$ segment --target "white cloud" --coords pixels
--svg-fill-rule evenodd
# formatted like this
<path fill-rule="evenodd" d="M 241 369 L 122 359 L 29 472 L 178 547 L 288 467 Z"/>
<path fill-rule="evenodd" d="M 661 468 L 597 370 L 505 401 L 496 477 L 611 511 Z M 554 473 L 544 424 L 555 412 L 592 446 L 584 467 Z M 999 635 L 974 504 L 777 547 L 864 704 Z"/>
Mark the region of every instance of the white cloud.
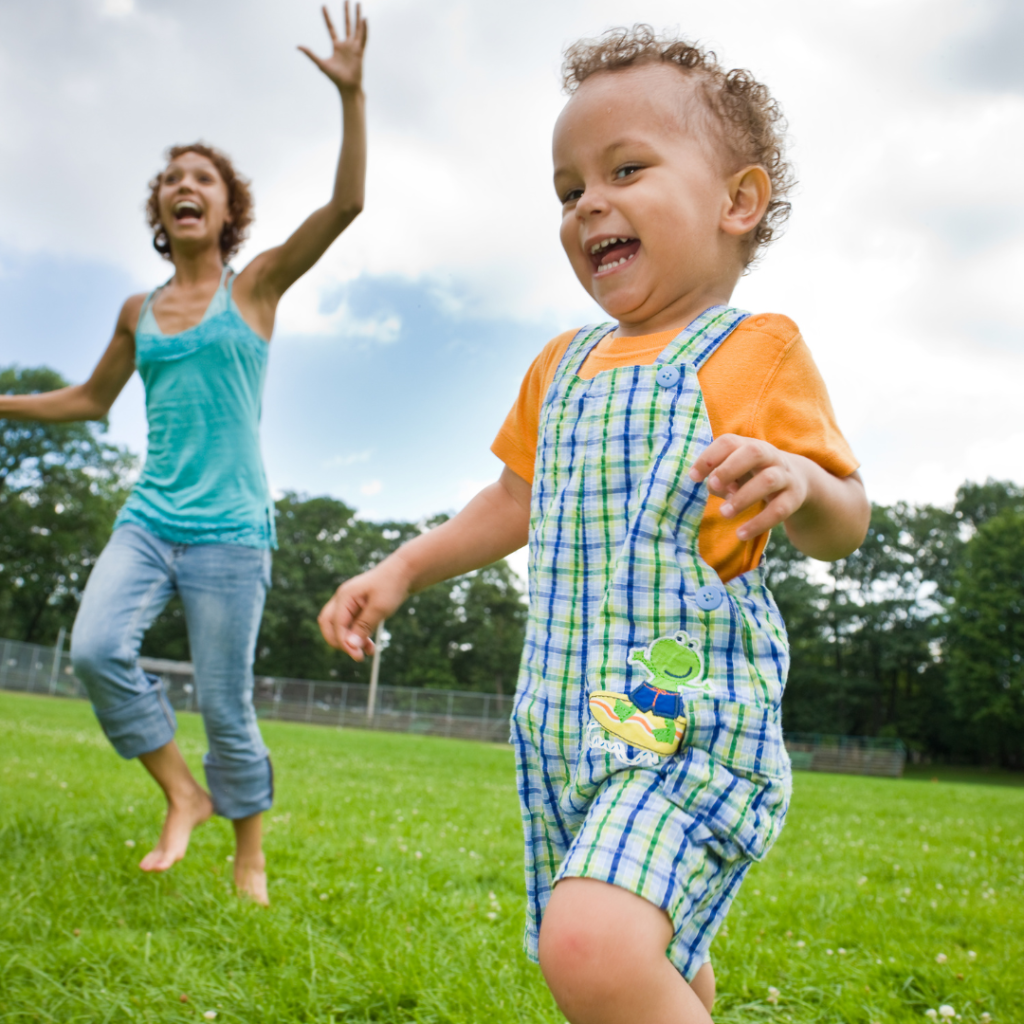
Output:
<path fill-rule="evenodd" d="M 1007 4 L 961 0 L 735 1 L 607 0 L 524 1 L 511 19 L 502 7 L 461 0 L 374 0 L 367 65 L 370 159 L 366 211 L 280 306 L 280 333 L 338 334 L 387 345 L 407 326 L 391 310 L 354 317 L 348 306 L 329 302 L 362 273 L 431 281 L 465 312 L 571 326 L 600 315 L 575 280 L 557 242 L 558 210 L 549 181 L 549 131 L 560 105 L 558 66 L 564 43 L 626 20 L 676 25 L 769 82 L 789 116 L 800 183 L 790 231 L 736 293 L 740 306 L 786 312 L 799 322 L 826 376 L 843 426 L 861 457 L 875 497 L 941 500 L 965 475 L 1022 477 L 1017 383 L 1024 378 L 1024 349 L 1016 298 L 1024 266 L 1024 199 L 1013 178 L 1024 157 L 1024 99 L 1011 70 L 990 76 L 951 58 L 965 46 L 1019 54 L 1008 38 L 1021 27 Z M 147 288 L 168 271 L 149 246 L 141 215 L 146 183 L 168 143 L 202 136 L 224 147 L 254 180 L 258 220 L 244 257 L 280 240 L 329 193 L 337 145 L 339 107 L 330 87 L 291 45 L 302 41 L 325 49 L 316 4 L 183 0 L 172 7 L 121 0 L 42 0 L 0 6 L 0 243 L 7 249 L 86 257 L 125 268 Z M 67 29 L 55 41 L 49 27 L 59 14 Z"/>
<path fill-rule="evenodd" d="M 360 486 L 360 493 L 366 496 L 373 496 L 378 494 L 383 490 L 383 485 L 381 481 L 377 479 L 374 479 Z"/>
<path fill-rule="evenodd" d="M 134 0 L 103 0 L 101 10 L 104 15 L 115 17 L 123 17 L 132 14 L 135 8 Z"/>
<path fill-rule="evenodd" d="M 341 455 L 337 455 L 323 462 L 323 468 L 342 468 L 362 463 L 368 462 L 372 454 L 372 449 L 368 449 L 363 451 Z"/>

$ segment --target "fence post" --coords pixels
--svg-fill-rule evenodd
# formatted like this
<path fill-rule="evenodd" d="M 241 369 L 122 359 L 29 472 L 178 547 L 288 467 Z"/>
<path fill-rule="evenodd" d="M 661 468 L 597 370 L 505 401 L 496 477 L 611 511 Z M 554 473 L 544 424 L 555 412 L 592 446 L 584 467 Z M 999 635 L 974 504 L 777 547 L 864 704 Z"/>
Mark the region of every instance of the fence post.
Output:
<path fill-rule="evenodd" d="M 371 669 L 371 674 L 367 706 L 367 717 L 372 723 L 375 713 L 376 701 L 378 686 L 381 650 L 381 640 L 384 623 L 382 619 L 376 630 L 374 641 L 374 651 Z"/>
<path fill-rule="evenodd" d="M 59 629 L 56 647 L 54 651 L 49 684 L 49 694 L 52 695 L 55 693 L 58 675 L 66 633 L 65 627 L 62 625 Z"/>
<path fill-rule="evenodd" d="M 448 692 L 445 736 L 450 736 L 452 719 L 452 711 L 454 694 L 453 690 Z"/>
<path fill-rule="evenodd" d="M 306 720 L 307 722 L 311 721 L 311 717 L 314 689 L 315 684 L 312 682 L 308 682 L 308 694 L 306 710 Z"/>
<path fill-rule="evenodd" d="M 37 672 L 39 666 L 37 645 L 28 645 L 30 650 L 31 664 L 31 670 L 29 676 L 28 685 L 25 692 L 32 693 L 34 690 L 34 685 Z"/>
<path fill-rule="evenodd" d="M 7 674 L 8 668 L 9 649 L 10 641 L 4 639 L 3 644 L 3 649 L 2 660 L 0 660 L 0 689 L 4 689 L 4 682 Z"/>

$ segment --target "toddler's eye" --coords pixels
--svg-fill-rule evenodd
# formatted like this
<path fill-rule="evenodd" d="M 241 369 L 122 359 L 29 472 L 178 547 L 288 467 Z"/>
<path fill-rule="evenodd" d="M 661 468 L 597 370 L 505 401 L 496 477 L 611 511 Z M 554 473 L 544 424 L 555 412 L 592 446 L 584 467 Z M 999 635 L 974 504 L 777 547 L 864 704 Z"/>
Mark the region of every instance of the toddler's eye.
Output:
<path fill-rule="evenodd" d="M 627 165 L 616 170 L 614 176 L 616 180 L 620 180 L 629 176 L 630 176 L 641 168 L 637 165 Z"/>
<path fill-rule="evenodd" d="M 583 195 L 583 189 L 571 189 L 562 196 L 562 200 L 563 205 L 568 203 L 575 202 Z"/>

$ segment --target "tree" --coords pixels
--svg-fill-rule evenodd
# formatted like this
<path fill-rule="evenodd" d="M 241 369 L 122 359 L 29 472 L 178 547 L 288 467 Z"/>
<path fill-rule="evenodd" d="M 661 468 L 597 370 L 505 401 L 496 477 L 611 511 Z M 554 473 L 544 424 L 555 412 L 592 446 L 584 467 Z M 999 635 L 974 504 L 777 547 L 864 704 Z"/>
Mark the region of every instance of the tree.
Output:
<path fill-rule="evenodd" d="M 0 419 L 0 634 L 29 642 L 52 643 L 60 626 L 70 629 L 90 570 L 108 540 L 115 516 L 127 493 L 127 481 L 135 459 L 125 450 L 103 441 L 106 423 L 33 423 Z M 0 392 L 7 394 L 33 393 L 66 386 L 66 381 L 50 369 L 0 370 Z"/>
<path fill-rule="evenodd" d="M 361 519 L 351 507 L 331 497 L 305 498 L 290 492 L 276 503 L 279 550 L 274 554 L 272 580 L 257 645 L 256 674 L 298 678 L 369 682 L 369 662 L 356 663 L 323 642 L 316 619 L 321 608 L 343 581 L 374 566 L 404 542 L 447 520 L 439 515 L 422 524 L 397 521 L 377 523 Z M 513 573 L 503 561 L 466 576 L 436 585 L 411 596 L 387 623 L 388 644 L 382 665 L 382 680 L 385 684 L 436 689 L 469 689 L 506 693 L 514 687 L 522 646 L 526 608 Z M 142 648 L 145 654 L 187 660 L 188 650 L 183 608 L 177 599 L 171 602 L 148 632 Z"/>
<path fill-rule="evenodd" d="M 979 758 L 1014 768 L 1024 768 L 1024 579 L 1024 512 L 1009 499 L 999 511 L 991 510 L 965 546 L 962 559 L 953 576 L 946 648 L 949 667 L 948 691 L 951 709 L 966 734 L 972 752 Z"/>
<path fill-rule="evenodd" d="M 459 688 L 504 694 L 515 690 L 525 634 L 528 609 L 523 600 L 521 584 L 507 562 L 501 561 L 462 578 L 454 589 L 461 627 L 456 633 L 460 638 L 453 653 L 453 670 L 459 682 Z"/>

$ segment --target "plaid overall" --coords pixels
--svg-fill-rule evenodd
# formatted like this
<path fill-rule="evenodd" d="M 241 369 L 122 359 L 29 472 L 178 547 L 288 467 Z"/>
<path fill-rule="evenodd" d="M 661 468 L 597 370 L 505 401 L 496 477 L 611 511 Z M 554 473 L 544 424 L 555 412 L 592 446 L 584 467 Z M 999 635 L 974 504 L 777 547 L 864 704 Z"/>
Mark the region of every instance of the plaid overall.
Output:
<path fill-rule="evenodd" d="M 554 884 L 564 877 L 587 877 L 624 887 L 666 910 L 675 927 L 668 957 L 688 981 L 707 959 L 709 946 L 751 862 L 766 855 L 784 821 L 790 790 L 790 766 L 782 740 L 780 704 L 788 666 L 788 643 L 761 566 L 725 583 L 698 553 L 698 532 L 707 499 L 707 488 L 690 480 L 687 470 L 713 439 L 696 372 L 747 314 L 718 305 L 705 311 L 670 343 L 654 365 L 615 368 L 586 381 L 576 375 L 590 351 L 615 325 L 583 328 L 569 346 L 542 405 L 532 497 L 529 571 L 530 615 L 511 729 L 525 833 L 528 898 L 526 951 L 535 960 L 540 920 Z M 592 713 L 596 694 L 610 696 L 629 713 L 640 708 L 676 721 L 676 752 L 666 755 L 623 741 L 602 727 Z M 674 690 L 652 676 L 651 662 L 658 639 L 700 667 Z"/>

